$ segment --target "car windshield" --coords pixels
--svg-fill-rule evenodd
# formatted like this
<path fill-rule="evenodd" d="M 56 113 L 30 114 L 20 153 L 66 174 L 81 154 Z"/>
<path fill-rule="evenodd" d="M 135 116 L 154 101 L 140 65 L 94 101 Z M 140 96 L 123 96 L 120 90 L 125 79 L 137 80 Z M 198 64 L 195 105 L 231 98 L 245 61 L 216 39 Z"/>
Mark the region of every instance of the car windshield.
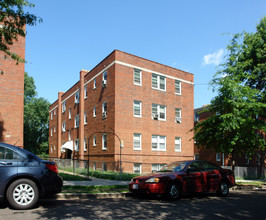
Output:
<path fill-rule="evenodd" d="M 186 166 L 189 162 L 190 161 L 177 161 L 179 162 L 174 162 L 169 164 L 165 166 L 157 172 L 175 172 L 182 171 Z"/>

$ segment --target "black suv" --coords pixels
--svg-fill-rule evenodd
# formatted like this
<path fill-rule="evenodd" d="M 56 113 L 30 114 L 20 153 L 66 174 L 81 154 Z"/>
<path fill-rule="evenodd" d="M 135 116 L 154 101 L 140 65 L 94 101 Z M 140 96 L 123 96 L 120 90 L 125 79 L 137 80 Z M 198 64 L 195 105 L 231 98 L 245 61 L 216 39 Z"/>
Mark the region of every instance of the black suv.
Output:
<path fill-rule="evenodd" d="M 53 162 L 41 160 L 40 158 L 28 151 L 12 145 L 0 143 L 0 198 L 6 198 L 10 206 L 16 209 L 27 209 L 31 208 L 35 206 L 40 196 L 55 194 L 61 192 L 63 182 L 62 178 L 58 174 L 57 165 Z"/>

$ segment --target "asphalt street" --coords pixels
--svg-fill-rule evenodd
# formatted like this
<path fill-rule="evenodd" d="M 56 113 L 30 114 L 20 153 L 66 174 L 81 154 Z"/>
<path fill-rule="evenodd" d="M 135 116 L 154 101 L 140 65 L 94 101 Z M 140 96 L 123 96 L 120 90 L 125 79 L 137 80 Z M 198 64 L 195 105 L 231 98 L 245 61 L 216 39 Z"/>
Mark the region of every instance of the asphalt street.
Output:
<path fill-rule="evenodd" d="M 143 197 L 131 197 L 111 199 L 97 199 L 93 198 L 81 200 L 74 199 L 64 200 L 40 200 L 37 208 L 23 211 L 13 210 L 8 207 L 6 203 L 0 203 L 0 219 L 9 220 L 25 219 L 29 220 L 34 219 L 49 219 L 53 220 L 62 219 L 73 219 L 77 220 L 86 219 L 142 219 L 208 219 L 216 220 L 227 219 L 231 220 L 236 219 L 247 219 L 266 220 L 266 191 L 231 191 L 227 198 L 218 197 L 214 194 L 203 194 L 186 196 L 179 200 L 175 201 L 162 200 L 157 198 Z"/>

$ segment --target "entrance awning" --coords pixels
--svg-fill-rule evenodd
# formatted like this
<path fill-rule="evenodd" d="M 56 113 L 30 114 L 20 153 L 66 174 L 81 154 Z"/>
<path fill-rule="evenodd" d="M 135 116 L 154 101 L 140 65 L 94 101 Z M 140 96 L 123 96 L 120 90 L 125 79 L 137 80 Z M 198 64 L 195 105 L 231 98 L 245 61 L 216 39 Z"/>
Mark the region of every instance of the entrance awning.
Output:
<path fill-rule="evenodd" d="M 71 150 L 72 152 L 73 150 L 73 141 L 71 140 L 72 141 L 68 141 L 61 146 L 60 149 L 63 154 L 66 150 L 67 149 Z"/>

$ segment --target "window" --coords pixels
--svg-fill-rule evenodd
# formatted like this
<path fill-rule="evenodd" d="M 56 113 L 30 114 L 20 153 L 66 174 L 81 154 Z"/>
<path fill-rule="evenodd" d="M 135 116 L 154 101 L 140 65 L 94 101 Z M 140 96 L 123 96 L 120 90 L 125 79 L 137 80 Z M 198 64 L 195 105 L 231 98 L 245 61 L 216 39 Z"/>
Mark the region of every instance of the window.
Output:
<path fill-rule="evenodd" d="M 106 70 L 103 74 L 103 80 L 107 80 L 107 72 Z"/>
<path fill-rule="evenodd" d="M 107 116 L 107 102 L 104 102 L 102 105 L 102 118 L 106 118 Z"/>
<path fill-rule="evenodd" d="M 84 99 L 88 98 L 87 97 L 87 85 L 85 85 L 84 90 Z"/>
<path fill-rule="evenodd" d="M 75 128 L 79 127 L 79 115 L 76 115 L 75 118 Z"/>
<path fill-rule="evenodd" d="M 154 135 L 152 135 L 152 150 L 155 151 L 166 151 L 166 136 Z"/>
<path fill-rule="evenodd" d="M 181 123 L 181 109 L 177 108 L 175 108 L 175 122 L 180 123 Z"/>
<path fill-rule="evenodd" d="M 96 107 L 94 107 L 93 110 L 93 117 L 96 117 Z"/>
<path fill-rule="evenodd" d="M 84 151 L 87 151 L 87 142 L 85 137 L 84 140 Z"/>
<path fill-rule="evenodd" d="M 216 161 L 219 162 L 221 161 L 221 153 L 216 153 Z"/>
<path fill-rule="evenodd" d="M 62 104 L 62 112 L 63 114 L 66 110 L 66 104 L 65 100 Z"/>
<path fill-rule="evenodd" d="M 54 126 L 54 133 L 56 133 L 56 126 Z"/>
<path fill-rule="evenodd" d="M 102 150 L 107 150 L 107 134 L 103 134 L 102 137 Z"/>
<path fill-rule="evenodd" d="M 96 146 L 96 136 L 94 134 L 93 139 L 93 146 Z"/>
<path fill-rule="evenodd" d="M 245 154 L 245 164 L 249 164 L 249 155 L 247 154 Z"/>
<path fill-rule="evenodd" d="M 50 117 L 52 121 L 53 119 L 53 112 L 51 112 L 51 117 Z"/>
<path fill-rule="evenodd" d="M 51 144 L 50 152 L 53 153 L 53 146 Z"/>
<path fill-rule="evenodd" d="M 96 77 L 93 82 L 93 89 L 96 89 Z"/>
<path fill-rule="evenodd" d="M 93 162 L 93 170 L 96 170 L 96 162 Z"/>
<path fill-rule="evenodd" d="M 200 116 L 198 112 L 197 112 L 195 113 L 194 114 L 194 122 L 198 122 L 200 118 Z"/>
<path fill-rule="evenodd" d="M 141 134 L 135 133 L 133 135 L 133 149 L 136 150 L 141 150 Z"/>
<path fill-rule="evenodd" d="M 142 115 L 142 103 L 139 101 L 135 101 L 134 99 L 133 107 L 134 117 L 141 117 Z"/>
<path fill-rule="evenodd" d="M 0 147 L 0 159 L 3 160 L 17 160 L 21 158 L 22 160 L 22 157 L 20 156 L 15 152 L 9 149 L 2 147 Z"/>
<path fill-rule="evenodd" d="M 166 78 L 163 76 L 158 75 L 156 74 L 152 74 L 152 88 L 154 89 L 163 90 L 161 91 L 166 91 Z"/>
<path fill-rule="evenodd" d="M 54 111 L 54 115 L 56 115 L 56 108 Z"/>
<path fill-rule="evenodd" d="M 75 101 L 73 102 L 78 103 L 79 103 L 79 91 L 75 93 Z"/>
<path fill-rule="evenodd" d="M 154 172 L 158 171 L 167 164 L 152 164 L 152 170 L 150 171 Z"/>
<path fill-rule="evenodd" d="M 69 130 L 68 139 L 70 142 L 71 138 L 71 130 Z"/>
<path fill-rule="evenodd" d="M 142 84 L 142 71 L 138 69 L 134 69 L 134 84 L 137 85 L 141 86 Z"/>
<path fill-rule="evenodd" d="M 102 162 L 102 171 L 107 171 L 107 162 Z"/>
<path fill-rule="evenodd" d="M 134 163 L 133 172 L 136 173 L 141 174 L 142 170 L 141 172 L 142 168 L 142 165 L 138 163 Z"/>
<path fill-rule="evenodd" d="M 66 123 L 65 120 L 62 124 L 62 132 L 66 132 Z"/>
<path fill-rule="evenodd" d="M 156 120 L 166 120 L 166 106 L 156 104 L 152 104 L 152 118 Z"/>
<path fill-rule="evenodd" d="M 84 124 L 87 125 L 87 114 L 88 113 L 84 112 Z"/>
<path fill-rule="evenodd" d="M 51 127 L 51 136 L 53 136 L 53 129 Z"/>
<path fill-rule="evenodd" d="M 75 141 L 75 151 L 79 151 L 79 140 L 77 138 Z"/>
<path fill-rule="evenodd" d="M 69 119 L 71 119 L 71 108 L 69 108 Z"/>
<path fill-rule="evenodd" d="M 177 152 L 181 152 L 181 137 L 175 137 L 175 151 Z"/>
<path fill-rule="evenodd" d="M 175 94 L 181 95 L 181 82 L 177 80 L 175 80 Z"/>

